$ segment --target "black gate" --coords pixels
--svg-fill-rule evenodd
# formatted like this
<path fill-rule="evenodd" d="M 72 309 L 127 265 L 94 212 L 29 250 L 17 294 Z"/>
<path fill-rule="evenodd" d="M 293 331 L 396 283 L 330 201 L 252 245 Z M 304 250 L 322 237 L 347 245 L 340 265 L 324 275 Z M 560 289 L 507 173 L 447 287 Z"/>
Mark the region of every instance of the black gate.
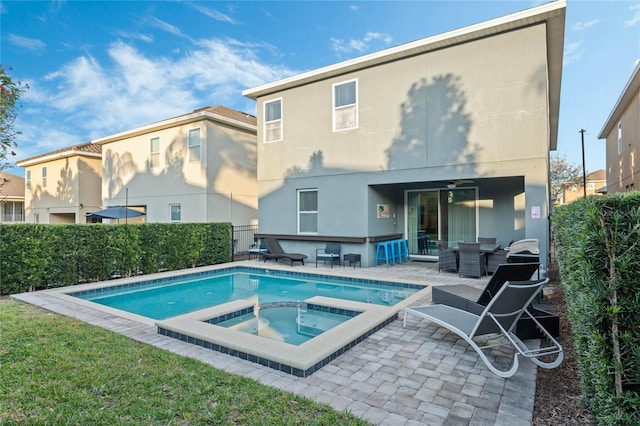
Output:
<path fill-rule="evenodd" d="M 249 250 L 257 241 L 255 235 L 258 231 L 258 225 L 240 225 L 236 226 L 232 226 L 232 259 L 235 261 L 248 259 Z"/>

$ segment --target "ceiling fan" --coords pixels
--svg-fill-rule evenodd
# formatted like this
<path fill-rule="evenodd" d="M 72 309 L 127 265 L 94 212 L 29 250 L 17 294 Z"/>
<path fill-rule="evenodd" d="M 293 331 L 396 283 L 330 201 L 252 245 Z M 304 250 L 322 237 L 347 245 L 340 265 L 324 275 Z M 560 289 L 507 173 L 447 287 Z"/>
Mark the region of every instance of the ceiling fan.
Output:
<path fill-rule="evenodd" d="M 458 186 L 469 183 L 474 183 L 474 181 L 473 180 L 463 179 L 457 179 L 459 180 L 454 180 L 450 181 L 447 185 L 447 188 L 452 189 L 456 188 Z"/>

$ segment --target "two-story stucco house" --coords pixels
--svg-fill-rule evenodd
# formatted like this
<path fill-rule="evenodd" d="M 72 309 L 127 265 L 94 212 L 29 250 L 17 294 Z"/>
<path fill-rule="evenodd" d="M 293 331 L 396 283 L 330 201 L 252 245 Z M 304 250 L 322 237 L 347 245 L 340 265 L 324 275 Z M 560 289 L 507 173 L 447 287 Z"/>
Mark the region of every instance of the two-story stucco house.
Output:
<path fill-rule="evenodd" d="M 26 222 L 50 224 L 73 223 L 86 223 L 86 213 L 100 209 L 101 201 L 101 146 L 88 143 L 83 143 L 16 162 L 18 166 L 25 168 L 25 206 Z"/>
<path fill-rule="evenodd" d="M 514 14 L 420 40 L 245 90 L 242 94 L 257 101 L 258 129 L 258 178 L 260 234 L 279 237 L 285 250 L 311 255 L 328 240 L 342 243 L 342 252 L 362 254 L 362 265 L 375 265 L 376 242 L 388 239 L 407 238 L 411 255 L 419 259 L 418 236 L 426 234 L 433 240 L 475 241 L 478 236 L 495 236 L 502 245 L 523 238 L 539 238 L 543 264 L 549 247 L 549 152 L 556 149 L 557 141 L 566 2 L 556 1 Z"/>
<path fill-rule="evenodd" d="M 25 194 L 25 182 L 24 178 L 0 170 L 0 223 L 23 223 L 25 220 L 24 214 Z"/>
<path fill-rule="evenodd" d="M 608 193 L 633 191 L 640 189 L 640 62 L 635 68 L 631 76 L 597 138 L 606 140 L 606 180 Z"/>
<path fill-rule="evenodd" d="M 600 195 L 606 193 L 606 171 L 601 169 L 590 173 L 586 173 L 585 180 L 586 185 L 583 189 L 582 179 L 580 179 L 580 184 L 566 184 L 559 195 L 556 201 L 558 205 L 568 204 L 576 200 L 581 199 L 586 195 Z"/>
<path fill-rule="evenodd" d="M 256 120 L 254 116 L 221 106 L 201 108 L 190 113 L 94 140 L 95 145 L 102 147 L 102 207 L 127 206 L 145 213 L 144 222 L 208 222 L 227 221 L 236 225 L 257 224 L 256 137 Z"/>

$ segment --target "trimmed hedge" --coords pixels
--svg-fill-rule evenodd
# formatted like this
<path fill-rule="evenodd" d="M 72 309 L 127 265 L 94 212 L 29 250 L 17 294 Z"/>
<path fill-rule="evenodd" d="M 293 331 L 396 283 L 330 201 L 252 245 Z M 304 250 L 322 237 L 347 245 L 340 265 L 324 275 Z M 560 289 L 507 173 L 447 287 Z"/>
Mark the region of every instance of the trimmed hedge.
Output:
<path fill-rule="evenodd" d="M 556 209 L 552 219 L 553 234 L 556 241 L 558 262 L 581 371 L 583 399 L 599 424 L 622 425 L 640 424 L 640 291 L 640 198 L 640 192 L 613 194 L 600 197 L 590 197 Z"/>
<path fill-rule="evenodd" d="M 176 270 L 198 266 L 229 262 L 231 258 L 231 223 L 186 223 L 174 224 L 152 223 L 147 224 L 113 225 L 92 224 L 82 225 L 54 225 L 34 224 L 0 225 L 0 295 L 4 295 L 105 280 L 118 277 L 152 273 L 165 270 Z"/>

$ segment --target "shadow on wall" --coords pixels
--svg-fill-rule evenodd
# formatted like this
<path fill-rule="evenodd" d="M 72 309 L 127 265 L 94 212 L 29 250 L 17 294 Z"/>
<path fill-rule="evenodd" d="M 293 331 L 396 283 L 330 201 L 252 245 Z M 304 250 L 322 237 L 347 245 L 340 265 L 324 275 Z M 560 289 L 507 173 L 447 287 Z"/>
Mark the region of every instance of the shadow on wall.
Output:
<path fill-rule="evenodd" d="M 152 168 L 147 158 L 143 167 L 136 163 L 129 152 L 120 154 L 110 149 L 103 153 L 106 174 L 110 174 L 108 199 L 113 200 L 120 200 L 124 203 L 125 187 L 129 190 L 130 203 L 149 204 L 160 196 L 169 204 L 173 200 L 181 201 L 190 196 L 199 197 L 205 195 L 209 197 L 214 196 L 214 202 L 220 206 L 201 205 L 201 212 L 211 208 L 218 212 L 220 218 L 215 220 L 231 220 L 236 216 L 244 218 L 257 218 L 257 202 L 255 177 L 257 172 L 255 143 L 251 142 L 249 137 L 240 141 L 233 140 L 230 136 L 209 127 L 210 135 L 201 143 L 209 143 L 205 150 L 201 151 L 201 161 L 189 163 L 184 135 L 174 137 L 164 152 L 164 157 L 159 167 Z M 250 182 L 253 178 L 253 194 L 249 190 L 244 193 L 234 191 L 233 185 L 240 181 Z M 236 174 L 230 179 L 227 175 L 226 182 L 221 184 L 223 174 L 231 169 Z M 184 172 L 191 167 L 192 178 L 188 177 Z"/>
<path fill-rule="evenodd" d="M 340 155 L 339 150 L 328 154 L 321 149 L 314 149 L 314 144 L 295 146 L 296 150 L 310 149 L 307 165 L 292 165 L 283 172 L 284 181 L 281 187 L 268 195 L 263 195 L 260 200 L 261 214 L 261 231 L 268 233 L 295 233 L 296 215 L 294 198 L 297 189 L 319 187 L 320 191 L 331 191 L 334 199 L 351 200 L 361 200 L 363 196 L 370 200 L 370 194 L 364 193 L 366 186 L 373 187 L 385 202 L 391 202 L 394 213 L 403 203 L 403 190 L 444 187 L 443 180 L 476 175 L 476 154 L 482 150 L 480 146 L 469 141 L 469 133 L 472 125 L 471 114 L 466 111 L 466 98 L 460 79 L 452 74 L 435 76 L 430 83 L 423 79 L 412 84 L 407 90 L 405 100 L 398 105 L 400 112 L 400 125 L 394 138 L 389 140 L 388 147 L 377 145 L 387 155 L 386 170 L 364 171 L 356 169 L 326 167 L 326 164 L 336 163 L 330 156 Z M 361 121 L 361 129 L 354 132 L 350 143 L 356 144 L 363 150 L 371 149 L 372 133 L 387 130 L 374 128 L 372 124 Z M 410 173 L 405 175 L 395 174 L 387 181 L 381 183 L 380 171 L 406 171 Z M 340 177 L 347 174 L 357 176 L 361 180 L 353 179 L 349 185 L 340 185 Z M 362 223 L 362 212 L 351 212 L 361 219 L 345 220 L 355 226 Z M 270 215 L 271 211 L 278 211 L 277 218 Z M 336 214 L 345 215 L 344 211 L 334 210 Z M 313 178 L 317 177 L 326 177 L 321 181 Z M 284 205 L 295 207 L 283 209 Z"/>

